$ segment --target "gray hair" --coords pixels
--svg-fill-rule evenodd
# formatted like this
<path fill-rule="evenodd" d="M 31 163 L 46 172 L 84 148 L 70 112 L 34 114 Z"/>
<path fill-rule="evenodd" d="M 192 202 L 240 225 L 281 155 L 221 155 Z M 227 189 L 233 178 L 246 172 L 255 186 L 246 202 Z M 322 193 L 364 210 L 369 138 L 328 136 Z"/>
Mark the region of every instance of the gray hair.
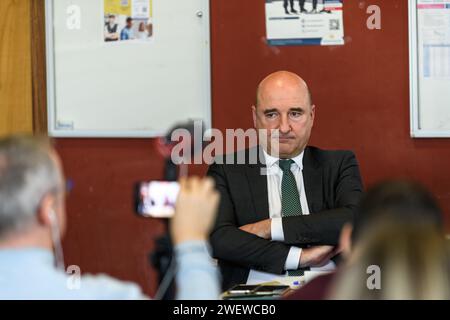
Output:
<path fill-rule="evenodd" d="M 36 214 L 39 207 L 44 196 L 51 192 L 56 192 L 62 188 L 62 175 L 51 155 L 52 146 L 48 139 L 22 135 L 0 139 L 0 238 L 10 233 L 19 232 L 24 228 L 36 221 Z"/>

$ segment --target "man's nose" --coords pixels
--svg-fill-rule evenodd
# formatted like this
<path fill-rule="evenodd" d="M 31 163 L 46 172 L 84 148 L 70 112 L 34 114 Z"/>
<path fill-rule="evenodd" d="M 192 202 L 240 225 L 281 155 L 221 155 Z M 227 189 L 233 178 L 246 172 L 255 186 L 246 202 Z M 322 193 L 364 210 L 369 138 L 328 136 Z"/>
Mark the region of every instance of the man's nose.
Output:
<path fill-rule="evenodd" d="M 281 118 L 280 122 L 280 126 L 279 127 L 280 133 L 285 134 L 290 132 L 291 130 L 291 129 L 287 115 L 283 115 Z"/>

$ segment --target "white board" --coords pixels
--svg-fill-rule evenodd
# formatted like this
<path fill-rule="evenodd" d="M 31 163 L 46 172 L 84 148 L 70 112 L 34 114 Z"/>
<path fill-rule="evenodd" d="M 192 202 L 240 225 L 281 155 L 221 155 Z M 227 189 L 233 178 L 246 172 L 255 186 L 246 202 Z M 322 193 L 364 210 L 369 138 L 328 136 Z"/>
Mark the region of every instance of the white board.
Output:
<path fill-rule="evenodd" d="M 192 119 L 202 119 L 208 128 L 211 124 L 211 98 L 209 8 L 209 0 L 185 0 L 181 1 L 153 0 L 151 7 L 152 37 L 146 41 L 137 40 L 110 42 L 104 42 L 105 14 L 104 0 L 46 0 L 47 71 L 49 134 L 56 137 L 151 137 L 163 135 L 175 123 Z M 146 2 L 144 0 L 119 0 L 122 5 L 131 1 Z"/>
<path fill-rule="evenodd" d="M 450 137 L 450 0 L 409 0 L 410 83 L 411 123 L 411 136 L 418 138 Z"/>

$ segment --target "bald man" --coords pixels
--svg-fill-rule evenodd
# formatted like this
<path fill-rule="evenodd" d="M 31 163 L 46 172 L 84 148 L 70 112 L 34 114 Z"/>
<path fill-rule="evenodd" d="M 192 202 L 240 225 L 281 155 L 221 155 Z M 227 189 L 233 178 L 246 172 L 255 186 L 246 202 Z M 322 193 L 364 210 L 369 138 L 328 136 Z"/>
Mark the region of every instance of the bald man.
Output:
<path fill-rule="evenodd" d="M 236 284 L 246 283 L 252 284 L 265 282 L 287 276 L 301 277 L 305 270 L 332 270 L 336 265 L 331 259 L 336 256 L 339 233 L 344 224 L 352 219 L 363 190 L 357 161 L 352 151 L 327 151 L 308 145 L 315 118 L 315 109 L 307 83 L 296 74 L 284 70 L 269 75 L 258 86 L 256 104 L 251 108 L 255 129 L 264 129 L 265 138 L 260 140 L 258 147 L 245 150 L 245 159 L 250 160 L 253 152 L 258 154 L 258 163 L 232 164 L 219 160 L 209 168 L 208 174 L 214 178 L 221 197 L 218 216 L 211 238 L 214 255 L 219 261 L 223 278 L 223 288 L 227 289 Z M 235 158 L 241 156 L 236 152 Z"/>

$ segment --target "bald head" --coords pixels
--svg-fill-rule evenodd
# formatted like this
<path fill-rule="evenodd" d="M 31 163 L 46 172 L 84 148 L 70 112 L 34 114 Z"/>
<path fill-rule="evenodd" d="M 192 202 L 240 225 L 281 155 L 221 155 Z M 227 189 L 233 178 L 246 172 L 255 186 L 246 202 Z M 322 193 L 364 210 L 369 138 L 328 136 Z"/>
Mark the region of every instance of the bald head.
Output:
<path fill-rule="evenodd" d="M 307 85 L 305 81 L 301 77 L 294 73 L 287 71 L 278 71 L 269 75 L 264 79 L 262 80 L 257 89 L 256 100 L 256 108 L 260 105 L 261 101 L 268 98 L 273 93 L 282 91 L 286 90 L 291 91 L 298 96 L 302 96 L 306 99 L 306 103 L 310 106 L 312 105 L 312 99 L 311 94 Z"/>

